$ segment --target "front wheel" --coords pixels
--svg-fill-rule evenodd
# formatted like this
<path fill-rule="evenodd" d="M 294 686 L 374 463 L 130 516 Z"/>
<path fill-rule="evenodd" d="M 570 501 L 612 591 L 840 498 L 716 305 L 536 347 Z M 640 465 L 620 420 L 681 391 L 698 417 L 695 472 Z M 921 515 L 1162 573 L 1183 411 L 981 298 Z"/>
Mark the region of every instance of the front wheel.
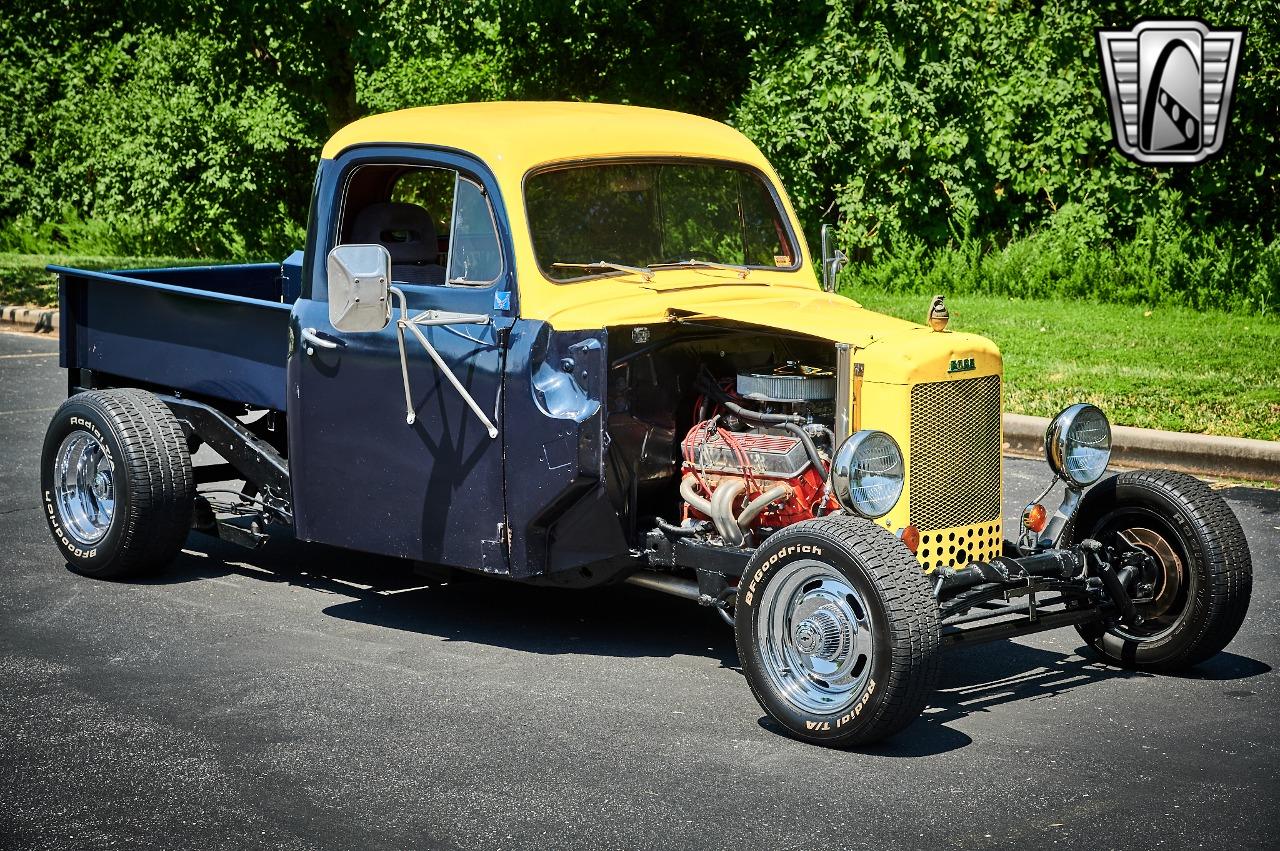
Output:
<path fill-rule="evenodd" d="M 873 743 L 899 732 L 918 716 L 937 683 L 940 634 L 937 605 L 918 564 L 901 542 L 884 529 L 859 518 L 834 516 L 797 523 L 770 537 L 753 555 L 739 584 L 735 608 L 736 643 L 745 676 L 762 709 L 798 739 L 836 747 Z"/>
<path fill-rule="evenodd" d="M 1072 546 L 1090 537 L 1109 547 L 1143 550 L 1155 568 L 1151 575 L 1140 577 L 1137 610 L 1143 621 L 1135 626 L 1097 621 L 1076 628 L 1093 649 L 1109 661 L 1125 666 L 1160 671 L 1176 671 L 1201 663 L 1222 650 L 1238 632 L 1246 614 L 1253 584 L 1251 558 L 1241 525 L 1223 498 L 1202 482 L 1186 474 L 1158 470 L 1124 473 L 1103 481 L 1085 495 L 1075 516 L 1063 534 L 1063 545 Z"/>

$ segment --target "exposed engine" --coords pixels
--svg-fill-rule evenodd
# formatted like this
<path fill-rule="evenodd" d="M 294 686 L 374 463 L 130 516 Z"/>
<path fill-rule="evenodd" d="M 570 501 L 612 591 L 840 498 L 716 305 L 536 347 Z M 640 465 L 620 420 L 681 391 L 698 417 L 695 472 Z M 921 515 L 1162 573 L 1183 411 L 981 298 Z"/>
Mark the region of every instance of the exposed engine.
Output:
<path fill-rule="evenodd" d="M 835 437 L 829 425 L 834 408 L 835 378 L 830 370 L 790 362 L 767 372 L 740 372 L 734 379 L 718 380 L 706 370 L 700 375 L 693 424 L 683 439 L 680 494 L 684 501 L 684 522 L 708 520 L 727 545 L 742 546 L 770 531 L 835 510 L 839 506 L 831 494 L 827 476 Z"/>

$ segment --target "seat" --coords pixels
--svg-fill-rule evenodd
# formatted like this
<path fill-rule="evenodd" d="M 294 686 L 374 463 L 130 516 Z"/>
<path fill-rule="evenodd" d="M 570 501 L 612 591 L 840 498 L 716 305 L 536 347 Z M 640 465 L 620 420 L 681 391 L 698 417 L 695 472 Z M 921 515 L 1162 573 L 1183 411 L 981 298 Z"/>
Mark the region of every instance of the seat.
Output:
<path fill-rule="evenodd" d="M 439 253 L 434 223 L 428 211 L 419 205 L 399 202 L 378 202 L 367 206 L 356 215 L 349 237 L 352 242 L 364 244 L 377 243 L 385 246 L 391 257 L 393 281 L 414 284 L 445 284 L 446 270 L 439 262 Z"/>

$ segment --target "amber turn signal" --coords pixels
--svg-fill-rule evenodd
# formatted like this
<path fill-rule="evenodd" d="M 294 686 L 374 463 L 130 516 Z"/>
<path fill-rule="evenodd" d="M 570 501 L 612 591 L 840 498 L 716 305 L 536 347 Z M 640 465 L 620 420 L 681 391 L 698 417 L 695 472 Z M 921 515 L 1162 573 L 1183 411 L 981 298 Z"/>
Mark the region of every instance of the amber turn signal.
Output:
<path fill-rule="evenodd" d="M 901 539 L 913 555 L 918 553 L 920 541 L 920 530 L 914 525 L 908 525 L 902 530 Z"/>
<path fill-rule="evenodd" d="M 1038 503 L 1034 503 L 1026 507 L 1023 514 L 1023 525 L 1028 529 L 1036 533 L 1040 533 L 1045 528 L 1047 521 L 1047 512 L 1043 504 Z"/>

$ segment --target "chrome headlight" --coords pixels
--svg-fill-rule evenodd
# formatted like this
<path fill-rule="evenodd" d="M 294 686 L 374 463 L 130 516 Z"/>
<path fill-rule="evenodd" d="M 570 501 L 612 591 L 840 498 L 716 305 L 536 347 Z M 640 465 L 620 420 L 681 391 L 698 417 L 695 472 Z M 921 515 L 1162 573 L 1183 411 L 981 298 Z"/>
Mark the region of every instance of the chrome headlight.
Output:
<path fill-rule="evenodd" d="M 851 435 L 837 450 L 831 464 L 831 483 L 834 494 L 845 509 L 868 519 L 878 518 L 888 513 L 900 499 L 905 481 L 905 466 L 900 449 L 892 437 L 882 431 L 864 430 Z"/>
<path fill-rule="evenodd" d="M 1056 416 L 1046 431 L 1045 446 L 1048 463 L 1056 474 L 1070 484 L 1079 487 L 1087 486 L 1097 481 L 1104 473 L 1110 458 L 1112 442 L 1110 425 L 1106 415 L 1094 405 L 1081 403 L 1070 406 Z"/>

